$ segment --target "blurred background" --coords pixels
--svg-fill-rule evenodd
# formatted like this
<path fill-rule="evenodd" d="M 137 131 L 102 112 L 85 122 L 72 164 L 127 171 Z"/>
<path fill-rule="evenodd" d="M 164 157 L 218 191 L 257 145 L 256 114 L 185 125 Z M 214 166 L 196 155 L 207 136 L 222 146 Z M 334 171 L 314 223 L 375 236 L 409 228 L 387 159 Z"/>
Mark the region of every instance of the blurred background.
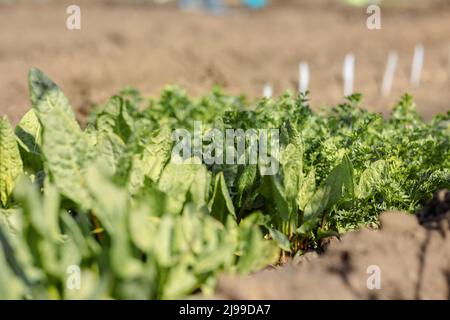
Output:
<path fill-rule="evenodd" d="M 92 0 L 86 1 L 0 0 L 0 114 L 7 114 L 15 123 L 29 107 L 27 81 L 27 70 L 33 66 L 40 68 L 60 85 L 78 111 L 79 120 L 84 120 L 91 105 L 101 103 L 125 86 L 135 86 L 147 95 L 158 95 L 165 85 L 175 83 L 184 87 L 193 95 L 205 94 L 216 84 L 231 94 L 245 93 L 251 99 L 262 96 L 262 87 L 267 83 L 272 85 L 274 96 L 288 90 L 296 91 L 298 86 L 298 66 L 301 61 L 308 62 L 310 71 L 310 96 L 313 107 L 334 104 L 343 101 L 342 66 L 346 53 L 354 53 L 356 58 L 354 90 L 364 95 L 363 103 L 366 108 L 387 113 L 404 92 L 410 92 L 414 95 L 419 111 L 427 118 L 450 109 L 450 0 L 392 0 L 376 1 L 381 7 L 381 30 L 369 30 L 366 25 L 368 0 L 221 0 L 199 1 L 181 0 Z M 390 94 L 382 97 L 380 90 L 388 55 L 394 49 L 398 54 L 398 64 Z M 414 48 L 421 43 L 426 51 L 420 85 L 414 88 L 410 83 L 411 66 Z M 67 7 L 71 3 L 81 7 L 81 30 L 66 29 Z"/>

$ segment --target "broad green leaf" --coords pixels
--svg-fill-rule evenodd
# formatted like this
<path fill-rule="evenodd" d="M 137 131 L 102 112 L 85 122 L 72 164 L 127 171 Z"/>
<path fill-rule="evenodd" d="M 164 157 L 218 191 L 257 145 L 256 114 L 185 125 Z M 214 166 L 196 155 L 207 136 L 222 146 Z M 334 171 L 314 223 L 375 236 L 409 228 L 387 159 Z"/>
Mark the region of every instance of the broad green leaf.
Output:
<path fill-rule="evenodd" d="M 256 215 L 252 215 L 243 220 L 239 226 L 239 250 L 238 248 L 239 258 L 236 267 L 238 272 L 247 273 L 264 267 L 276 262 L 279 256 L 280 250 L 277 244 L 271 241 L 268 241 L 264 239 L 257 225 L 255 225 L 255 221 L 258 217 Z"/>
<path fill-rule="evenodd" d="M 0 208 L 0 224 L 2 224 L 5 226 L 6 230 L 12 234 L 14 234 L 18 233 L 20 228 L 21 228 L 22 221 L 21 210 L 17 208 L 13 209 L 4 209 Z"/>
<path fill-rule="evenodd" d="M 127 184 L 129 192 L 133 194 L 137 193 L 143 186 L 146 177 L 150 178 L 154 183 L 158 182 L 164 168 L 170 159 L 171 151 L 171 145 L 170 129 L 166 127 L 153 131 L 145 127 L 137 130 L 136 134 L 132 136 L 118 164 L 118 176 Z"/>
<path fill-rule="evenodd" d="M 198 208 L 207 207 L 210 188 L 211 178 L 211 174 L 204 165 L 195 173 L 194 179 L 194 183 L 192 183 L 189 190 L 188 199 L 196 204 Z"/>
<path fill-rule="evenodd" d="M 242 199 L 244 195 L 244 194 L 248 194 L 252 189 L 255 183 L 257 175 L 257 167 L 256 165 L 248 164 L 250 165 L 246 165 L 239 177 L 238 179 L 237 186 L 237 205 L 242 207 L 243 203 Z"/>
<path fill-rule="evenodd" d="M 75 119 L 74 114 L 67 99 L 58 86 L 49 79 L 40 71 L 36 69 L 31 69 L 29 75 L 30 94 L 33 107 L 40 122 L 42 127 L 42 146 L 41 150 L 44 158 L 44 165 L 49 174 L 51 180 L 63 195 L 77 203 L 80 207 L 85 208 L 90 206 L 90 199 L 85 187 L 84 173 L 85 169 L 85 161 L 89 154 L 87 137 L 83 133 Z"/>
<path fill-rule="evenodd" d="M 99 132 L 97 140 L 96 151 L 100 157 L 104 159 L 106 164 L 110 167 L 113 172 L 116 172 L 119 162 L 120 158 L 124 152 L 125 146 L 122 140 L 118 136 L 113 133 L 103 132 Z"/>
<path fill-rule="evenodd" d="M 192 292 L 197 286 L 197 280 L 195 276 L 188 270 L 187 266 L 180 264 L 182 265 L 177 265 L 170 269 L 167 277 L 167 281 L 164 286 L 164 290 L 163 292 L 162 299 L 177 299 L 184 298 Z"/>
<path fill-rule="evenodd" d="M 42 282 L 45 278 L 45 272 L 39 262 L 40 256 L 35 256 L 39 253 L 36 249 L 36 234 L 27 232 L 33 228 L 29 228 L 30 223 L 28 222 L 29 218 L 21 212 L 18 212 L 7 219 L 6 224 L 0 223 L 0 249 L 6 253 L 10 267 L 21 281 L 28 286 L 32 283 L 37 283 Z"/>
<path fill-rule="evenodd" d="M 289 205 L 285 195 L 284 189 L 279 177 L 275 175 L 271 176 L 264 176 L 259 190 L 261 194 L 265 197 L 270 204 L 274 206 L 280 218 L 286 222 L 289 218 Z"/>
<path fill-rule="evenodd" d="M 297 206 L 296 199 L 298 195 L 301 184 L 303 180 L 303 152 L 302 143 L 295 144 L 291 143 L 282 151 L 281 156 L 281 162 L 283 177 L 284 192 L 289 208 L 289 214 L 293 213 L 297 215 Z"/>
<path fill-rule="evenodd" d="M 82 268 L 81 271 L 80 277 L 82 281 L 79 289 L 70 288 L 66 284 L 64 287 L 64 300 L 104 300 L 111 299 L 111 295 L 108 295 L 109 286 L 108 279 L 100 278 L 97 272 L 86 268 Z M 72 274 L 68 274 L 69 277 Z"/>
<path fill-rule="evenodd" d="M 35 68 L 31 68 L 28 75 L 30 97 L 33 108 L 40 113 L 46 113 L 56 108 L 61 109 L 69 119 L 75 119 L 75 116 L 71 108 L 68 100 L 58 86 L 38 69 Z"/>
<path fill-rule="evenodd" d="M 0 293 L 0 299 L 2 300 L 19 299 L 23 299 L 26 292 L 24 285 L 15 275 L 13 271 L 8 264 L 7 259 L 5 255 L 6 251 L 2 246 L 0 241 Z M 0 224 L 0 237 L 1 235 L 1 226 Z"/>
<path fill-rule="evenodd" d="M 223 223 L 225 223 L 229 214 L 236 220 L 236 215 L 233 203 L 229 194 L 228 190 L 223 173 L 221 172 L 216 175 L 215 179 L 213 195 L 210 201 L 210 207 L 211 215 Z"/>
<path fill-rule="evenodd" d="M 132 248 L 130 245 L 128 226 L 130 206 L 127 191 L 113 183 L 111 174 L 101 162 L 89 166 L 86 173 L 86 182 L 87 188 L 93 200 L 93 212 L 99 220 L 102 226 L 105 228 L 111 239 L 110 260 L 111 266 L 115 273 L 124 278 L 132 278 L 141 272 L 141 264 L 132 255 Z"/>
<path fill-rule="evenodd" d="M 180 228 L 176 231 L 180 233 L 176 235 L 179 237 L 177 246 L 179 246 L 181 251 L 190 251 L 194 254 L 201 252 L 201 248 L 202 244 L 200 239 L 201 237 L 201 232 L 198 231 L 202 229 L 202 222 L 205 223 L 205 219 L 204 219 L 208 212 L 203 213 L 199 210 L 195 204 L 191 202 L 184 207 L 183 212 L 179 220 Z"/>
<path fill-rule="evenodd" d="M 108 167 L 99 162 L 89 166 L 85 175 L 87 189 L 90 195 L 93 199 L 93 207 L 95 215 L 100 219 L 105 229 L 112 235 L 122 232 L 125 227 L 126 216 L 129 203 L 128 195 L 125 190 L 113 183 L 111 173 L 108 169 Z"/>
<path fill-rule="evenodd" d="M 19 144 L 21 156 L 25 167 L 30 168 L 36 173 L 42 169 L 41 146 L 42 142 L 42 135 L 41 137 L 42 130 L 41 125 L 36 115 L 36 111 L 34 109 L 30 109 L 22 118 L 18 124 L 15 129 L 15 133 Z"/>
<path fill-rule="evenodd" d="M 195 261 L 192 266 L 195 273 L 201 275 L 209 274 L 217 272 L 221 270 L 228 270 L 234 263 L 236 257 L 235 253 L 238 241 L 238 235 L 236 223 L 231 216 L 228 216 L 227 221 L 225 226 L 217 220 L 209 216 L 198 216 L 198 218 L 201 222 L 201 232 L 196 240 L 194 251 L 196 253 L 195 257 Z"/>
<path fill-rule="evenodd" d="M 297 202 L 298 206 L 301 211 L 304 211 L 307 204 L 310 200 L 314 194 L 316 189 L 315 172 L 314 167 L 309 173 L 308 175 L 301 185 L 297 197 Z"/>
<path fill-rule="evenodd" d="M 19 199 L 22 205 L 22 213 L 30 225 L 42 238 L 46 238 L 57 241 L 60 240 L 59 219 L 59 209 L 60 201 L 58 192 L 52 185 L 45 186 L 44 191 L 44 195 L 42 196 L 35 184 L 31 183 L 28 178 L 24 177 L 18 181 L 14 194 L 17 199 Z"/>
<path fill-rule="evenodd" d="M 9 121 L 6 116 L 0 119 L 0 203 L 3 207 L 7 206 L 11 194 L 14 188 L 16 178 L 23 172 L 23 165 L 18 146 L 12 129 Z"/>
<path fill-rule="evenodd" d="M 96 122 L 96 126 L 99 131 L 102 132 L 114 133 L 124 141 L 122 142 L 127 142 L 134 129 L 134 121 L 130 113 L 130 108 L 128 104 L 121 96 L 115 96 L 110 98 L 101 111 L 97 115 Z"/>
<path fill-rule="evenodd" d="M 166 213 L 167 203 L 169 198 L 167 194 L 159 189 L 152 181 L 147 178 L 144 183 L 144 185 L 138 194 L 135 195 L 134 199 L 136 199 L 137 210 L 140 210 L 140 206 L 146 206 L 147 210 L 148 210 L 147 215 L 155 217 L 159 217 Z"/>
<path fill-rule="evenodd" d="M 148 252 L 154 244 L 154 242 L 159 242 L 159 240 L 155 238 L 156 232 L 156 227 L 155 220 L 152 220 L 147 211 L 149 208 L 145 206 L 141 206 L 141 207 L 134 210 L 129 216 L 129 222 L 130 232 L 131 238 L 138 248 L 144 252 Z"/>
<path fill-rule="evenodd" d="M 325 181 L 316 191 L 311 199 L 305 207 L 304 216 L 304 221 L 310 220 L 315 221 L 320 217 L 325 210 L 330 208 L 335 204 L 346 194 L 353 196 L 353 169 L 350 161 L 346 155 L 341 163 L 333 169 Z"/>
<path fill-rule="evenodd" d="M 90 251 L 88 242 L 80 227 L 75 220 L 70 214 L 65 211 L 60 213 L 61 222 L 62 220 L 62 225 L 66 233 L 75 244 L 76 242 L 76 246 L 83 258 L 88 258 L 90 255 Z"/>
<path fill-rule="evenodd" d="M 288 252 L 291 252 L 291 245 L 288 238 L 282 233 L 281 232 L 277 230 L 272 228 L 268 228 L 269 230 L 269 232 L 273 240 L 275 240 L 281 249 Z"/>
<path fill-rule="evenodd" d="M 174 213 L 172 214 L 180 213 L 187 199 L 189 189 L 194 181 L 197 172 L 202 169 L 203 165 L 192 163 L 192 159 L 188 159 L 183 163 L 177 163 L 169 162 L 165 167 L 158 182 L 158 188 L 169 195 L 167 202 L 167 213 Z"/>
<path fill-rule="evenodd" d="M 235 250 L 237 246 L 238 236 L 236 223 L 231 216 L 228 216 L 227 221 L 225 226 L 217 220 L 209 216 L 197 216 L 197 219 L 202 219 L 201 224 L 201 228 L 202 232 L 196 244 L 198 245 L 195 249 L 196 256 L 195 257 L 196 260 L 193 269 L 196 274 L 205 274 L 213 272 L 223 268 L 227 268 L 232 265 L 235 258 Z"/>
<path fill-rule="evenodd" d="M 86 161 L 89 154 L 87 137 L 83 134 L 75 120 L 69 117 L 61 108 L 56 107 L 44 113 L 37 112 L 43 127 L 43 134 L 42 151 L 44 159 L 44 164 L 51 180 L 63 195 L 77 203 L 81 208 L 88 208 L 91 203 L 89 195 L 86 189 L 86 183 L 84 178 L 86 167 Z"/>
<path fill-rule="evenodd" d="M 79 263 L 78 252 L 71 244 L 61 233 L 59 225 L 59 219 L 60 207 L 59 194 L 53 186 L 45 185 L 43 197 L 35 186 L 25 177 L 19 181 L 15 192 L 15 196 L 22 204 L 22 214 L 24 221 L 22 232 L 29 235 L 27 241 L 34 260 L 48 274 L 52 276 L 58 277 L 64 274 L 66 266 L 72 264 Z"/>
<path fill-rule="evenodd" d="M 159 265 L 164 267 L 168 267 L 172 266 L 174 261 L 172 256 L 173 248 L 173 239 L 174 225 L 174 221 L 173 217 L 167 215 L 162 217 L 159 223 L 158 228 L 155 234 L 155 238 L 158 239 L 157 243 L 153 243 L 153 253 L 154 253 Z"/>
<path fill-rule="evenodd" d="M 144 174 L 154 181 L 157 182 L 165 165 L 166 165 L 170 158 L 172 148 L 171 137 L 171 133 L 170 128 L 165 126 L 160 129 L 153 134 L 150 140 L 145 147 L 143 153 L 142 157 L 142 161 L 144 165 Z"/>
<path fill-rule="evenodd" d="M 335 231 L 331 230 L 325 230 L 320 227 L 318 228 L 317 229 L 317 238 L 318 240 L 323 238 L 332 237 L 339 237 L 339 233 Z"/>

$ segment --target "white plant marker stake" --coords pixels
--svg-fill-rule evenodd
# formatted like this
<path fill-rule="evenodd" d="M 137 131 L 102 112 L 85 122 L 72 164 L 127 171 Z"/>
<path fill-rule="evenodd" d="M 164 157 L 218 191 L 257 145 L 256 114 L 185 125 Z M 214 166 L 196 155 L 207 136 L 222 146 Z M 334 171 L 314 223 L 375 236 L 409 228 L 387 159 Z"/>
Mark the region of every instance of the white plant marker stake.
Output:
<path fill-rule="evenodd" d="M 397 67 L 398 57 L 398 52 L 394 51 L 389 52 L 389 53 L 386 67 L 382 84 L 381 91 L 382 96 L 387 96 L 390 94 L 394 77 L 395 72 Z"/>
<path fill-rule="evenodd" d="M 355 69 L 355 55 L 352 53 L 350 53 L 346 55 L 344 62 L 343 70 L 344 90 L 344 96 L 350 96 L 353 92 Z"/>
<path fill-rule="evenodd" d="M 263 88 L 263 97 L 267 98 L 271 98 L 273 93 L 272 87 L 270 85 L 266 83 Z"/>
<path fill-rule="evenodd" d="M 413 86 L 418 87 L 420 83 L 420 80 L 423 66 L 424 58 L 424 49 L 423 45 L 420 44 L 415 47 L 412 66 L 411 73 L 411 77 L 410 81 Z"/>
<path fill-rule="evenodd" d="M 304 93 L 307 91 L 308 91 L 310 76 L 309 71 L 309 67 L 307 63 L 303 62 L 302 61 L 299 65 L 299 85 L 298 89 L 300 93 Z"/>

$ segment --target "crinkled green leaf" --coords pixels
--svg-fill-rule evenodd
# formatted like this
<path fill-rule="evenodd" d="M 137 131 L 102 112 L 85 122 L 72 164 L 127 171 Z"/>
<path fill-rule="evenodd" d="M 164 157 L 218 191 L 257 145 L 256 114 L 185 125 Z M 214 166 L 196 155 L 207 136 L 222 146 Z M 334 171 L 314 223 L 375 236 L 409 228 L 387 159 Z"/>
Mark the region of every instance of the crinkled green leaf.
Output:
<path fill-rule="evenodd" d="M 303 181 L 303 152 L 302 143 L 295 144 L 291 143 L 282 151 L 281 156 L 281 162 L 283 177 L 284 192 L 286 200 L 288 201 L 289 210 L 289 214 L 293 213 L 296 214 L 297 212 L 297 205 L 296 200 L 300 187 L 300 186 Z"/>
<path fill-rule="evenodd" d="M 3 207 L 7 206 L 11 194 L 14 188 L 16 178 L 23 172 L 23 165 L 19 150 L 14 133 L 6 116 L 0 119 L 0 203 Z"/>
<path fill-rule="evenodd" d="M 39 69 L 31 68 L 28 76 L 28 80 L 31 102 L 34 109 L 40 113 L 46 113 L 56 108 L 60 109 L 71 119 L 75 119 L 75 116 L 67 98 L 56 84 L 45 75 Z"/>
<path fill-rule="evenodd" d="M 134 128 L 134 121 L 130 113 L 131 112 L 129 104 L 120 96 L 115 96 L 110 98 L 101 111 L 97 115 L 96 122 L 96 126 L 99 131 L 104 132 L 114 133 L 119 137 L 125 142 L 127 142 Z"/>
<path fill-rule="evenodd" d="M 176 163 L 170 162 L 165 166 L 158 183 L 159 189 L 165 192 L 169 195 L 167 202 L 167 213 L 180 213 L 187 199 L 190 188 L 198 171 L 201 170 L 203 165 L 192 163 L 192 159 L 188 159 L 183 163 Z"/>
<path fill-rule="evenodd" d="M 125 146 L 122 140 L 116 135 L 114 133 L 100 132 L 97 138 L 96 152 L 99 154 L 97 155 L 101 157 L 105 160 L 105 164 L 109 166 L 113 172 L 116 172 L 119 161 L 124 151 Z"/>
<path fill-rule="evenodd" d="M 67 99 L 57 85 L 47 78 L 43 73 L 36 69 L 31 69 L 29 75 L 30 94 L 33 107 L 40 122 L 42 127 L 42 146 L 41 150 L 43 155 L 45 167 L 49 174 L 51 180 L 57 187 L 60 192 L 66 197 L 72 200 L 82 207 L 90 207 L 90 199 L 85 187 L 84 173 L 86 165 L 85 162 L 89 154 L 87 137 L 81 130 L 77 122 Z"/>
<path fill-rule="evenodd" d="M 297 202 L 298 206 L 301 211 L 304 211 L 307 204 L 313 196 L 316 189 L 315 173 L 315 169 L 312 169 L 302 183 L 297 196 Z"/>
<path fill-rule="evenodd" d="M 150 178 L 154 183 L 158 182 L 164 168 L 170 158 L 172 145 L 170 135 L 170 130 L 167 126 L 152 132 L 149 128 L 142 128 L 138 129 L 134 136 L 132 136 L 125 150 L 118 163 L 118 174 L 127 186 L 131 194 L 137 193 L 143 186 L 146 177 Z"/>
<path fill-rule="evenodd" d="M 172 143 L 171 145 L 171 132 L 169 127 L 162 127 L 160 130 L 155 132 L 152 136 L 148 144 L 145 146 L 142 157 L 142 161 L 144 166 L 144 174 L 154 181 L 158 181 L 159 178 L 164 167 L 170 159 Z"/>
<path fill-rule="evenodd" d="M 49 174 L 49 177 L 63 195 L 72 200 L 82 207 L 90 207 L 90 198 L 86 188 L 85 176 L 86 164 L 86 160 L 89 154 L 87 137 L 83 134 L 75 120 L 70 118 L 64 111 L 59 108 L 55 108 L 45 113 L 37 113 L 43 127 L 43 134 L 42 151 L 44 159 L 44 165 Z"/>
<path fill-rule="evenodd" d="M 355 192 L 358 198 L 364 198 L 368 196 L 374 192 L 380 185 L 385 174 L 386 166 L 386 161 L 382 160 L 379 160 L 372 163 L 369 168 L 362 172 L 360 179 Z"/>

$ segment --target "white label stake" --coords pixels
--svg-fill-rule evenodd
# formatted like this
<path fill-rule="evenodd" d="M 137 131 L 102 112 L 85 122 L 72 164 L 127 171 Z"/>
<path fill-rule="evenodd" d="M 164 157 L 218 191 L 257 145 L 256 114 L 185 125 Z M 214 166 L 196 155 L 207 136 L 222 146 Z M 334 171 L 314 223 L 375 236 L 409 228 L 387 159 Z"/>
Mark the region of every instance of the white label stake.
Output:
<path fill-rule="evenodd" d="M 415 47 L 412 66 L 411 73 L 411 77 L 410 81 L 413 86 L 418 87 L 420 83 L 420 80 L 423 66 L 424 58 L 424 49 L 423 45 L 420 44 Z"/>
<path fill-rule="evenodd" d="M 353 92 L 355 69 L 355 58 L 354 54 L 350 53 L 346 55 L 344 62 L 343 69 L 344 91 L 344 96 L 350 96 Z"/>
<path fill-rule="evenodd" d="M 300 93 L 304 93 L 307 91 L 308 91 L 310 75 L 309 74 L 309 67 L 307 63 L 303 62 L 302 61 L 299 65 L 299 85 L 298 89 Z"/>
<path fill-rule="evenodd" d="M 263 97 L 267 98 L 271 98 L 273 93 L 272 87 L 270 85 L 266 83 L 263 88 Z"/>
<path fill-rule="evenodd" d="M 388 56 L 388 58 L 385 71 L 381 88 L 381 92 L 382 96 L 387 96 L 390 94 L 394 77 L 397 66 L 398 58 L 398 53 L 395 51 L 391 51 Z"/>

